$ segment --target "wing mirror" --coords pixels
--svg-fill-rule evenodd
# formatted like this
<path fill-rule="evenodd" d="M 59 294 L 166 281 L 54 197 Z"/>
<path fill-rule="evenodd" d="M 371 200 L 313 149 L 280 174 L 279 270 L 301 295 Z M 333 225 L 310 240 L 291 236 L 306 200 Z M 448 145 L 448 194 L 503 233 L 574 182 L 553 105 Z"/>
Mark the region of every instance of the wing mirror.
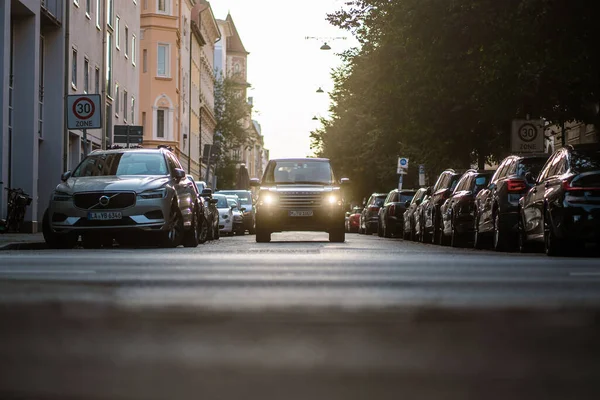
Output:
<path fill-rule="evenodd" d="M 260 180 L 257 178 L 251 178 L 250 181 L 250 186 L 253 187 L 260 187 Z"/>
<path fill-rule="evenodd" d="M 244 207 L 240 208 L 241 213 L 242 212 L 245 212 L 247 210 L 245 209 L 247 208 Z"/>
<path fill-rule="evenodd" d="M 71 171 L 65 171 L 61 176 L 61 181 L 66 182 L 71 176 Z"/>
<path fill-rule="evenodd" d="M 409 200 L 405 201 L 405 205 L 404 203 L 405 208 L 409 208 L 410 206 L 411 201 Z"/>
<path fill-rule="evenodd" d="M 186 174 L 184 170 L 179 168 L 175 168 L 173 172 L 173 177 L 180 181 L 186 177 Z"/>
<path fill-rule="evenodd" d="M 345 185 L 344 186 L 349 184 L 350 183 L 350 179 L 348 178 L 341 178 L 340 183 L 341 185 Z"/>
<path fill-rule="evenodd" d="M 536 182 L 536 178 L 531 172 L 527 172 L 525 175 L 525 179 L 528 183 L 533 184 Z"/>

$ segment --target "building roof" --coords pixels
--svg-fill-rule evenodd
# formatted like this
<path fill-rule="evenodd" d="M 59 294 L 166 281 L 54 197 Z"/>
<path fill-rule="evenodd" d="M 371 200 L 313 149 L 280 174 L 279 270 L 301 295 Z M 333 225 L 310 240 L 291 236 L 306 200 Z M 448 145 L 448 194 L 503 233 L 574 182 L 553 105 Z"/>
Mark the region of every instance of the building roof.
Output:
<path fill-rule="evenodd" d="M 243 44 L 240 36 L 234 23 L 230 13 L 227 14 L 226 20 L 230 25 L 234 34 L 228 39 L 227 44 L 227 52 L 234 52 L 243 53 L 247 55 L 250 54 L 245 48 Z"/>

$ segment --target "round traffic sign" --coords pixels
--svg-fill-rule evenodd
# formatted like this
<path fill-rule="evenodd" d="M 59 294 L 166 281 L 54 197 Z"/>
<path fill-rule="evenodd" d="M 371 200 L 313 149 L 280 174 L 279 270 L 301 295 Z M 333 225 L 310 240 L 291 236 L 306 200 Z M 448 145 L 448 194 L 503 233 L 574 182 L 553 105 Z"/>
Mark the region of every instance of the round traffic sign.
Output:
<path fill-rule="evenodd" d="M 400 165 L 404 166 L 407 165 L 407 160 L 405 158 L 401 158 L 403 159 L 400 159 Z"/>
<path fill-rule="evenodd" d="M 73 104 L 72 109 L 73 113 L 77 118 L 82 120 L 86 120 L 90 118 L 94 115 L 95 110 L 95 106 L 93 101 L 89 98 L 85 97 L 81 97 L 76 100 Z"/>
<path fill-rule="evenodd" d="M 534 141 L 537 137 L 538 132 L 536 126 L 530 123 L 525 123 L 519 127 L 518 134 L 519 138 L 523 141 L 526 142 L 530 142 Z"/>

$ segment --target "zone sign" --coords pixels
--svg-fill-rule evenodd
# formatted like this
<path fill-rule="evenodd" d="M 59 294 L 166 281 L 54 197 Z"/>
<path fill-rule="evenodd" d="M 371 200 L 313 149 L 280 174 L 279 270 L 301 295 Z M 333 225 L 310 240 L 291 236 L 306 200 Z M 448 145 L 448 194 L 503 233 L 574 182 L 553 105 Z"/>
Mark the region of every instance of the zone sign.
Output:
<path fill-rule="evenodd" d="M 90 95 L 69 95 L 67 98 L 67 113 L 68 117 L 67 124 L 68 129 L 98 129 L 102 127 L 101 108 L 101 104 L 100 95 L 96 94 L 92 94 Z"/>

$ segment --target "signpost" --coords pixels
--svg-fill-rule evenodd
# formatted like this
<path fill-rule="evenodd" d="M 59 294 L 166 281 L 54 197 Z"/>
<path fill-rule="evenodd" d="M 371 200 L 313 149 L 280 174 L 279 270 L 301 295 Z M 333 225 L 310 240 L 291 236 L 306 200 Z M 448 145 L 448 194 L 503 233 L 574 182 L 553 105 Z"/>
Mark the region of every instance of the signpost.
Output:
<path fill-rule="evenodd" d="M 114 128 L 113 143 L 119 143 L 126 144 L 127 148 L 131 144 L 143 144 L 143 126 L 129 125 L 115 125 Z"/>
<path fill-rule="evenodd" d="M 409 162 L 408 158 L 400 157 L 398 159 L 397 170 L 397 174 L 399 174 L 399 177 L 398 190 L 402 190 L 403 182 L 403 175 L 407 173 L 408 166 L 408 162 Z"/>
<path fill-rule="evenodd" d="M 421 186 L 425 186 L 425 166 L 422 164 L 420 164 L 419 167 L 419 185 Z"/>
<path fill-rule="evenodd" d="M 519 153 L 535 153 L 533 152 L 541 153 L 545 151 L 544 144 L 544 126 L 542 120 L 513 120 L 512 125 L 511 146 L 512 152 Z"/>
<path fill-rule="evenodd" d="M 67 129 L 81 129 L 84 143 L 84 156 L 86 156 L 88 144 L 87 139 L 87 129 L 99 129 L 102 127 L 101 106 L 100 94 L 92 94 L 88 95 L 67 95 Z"/>

